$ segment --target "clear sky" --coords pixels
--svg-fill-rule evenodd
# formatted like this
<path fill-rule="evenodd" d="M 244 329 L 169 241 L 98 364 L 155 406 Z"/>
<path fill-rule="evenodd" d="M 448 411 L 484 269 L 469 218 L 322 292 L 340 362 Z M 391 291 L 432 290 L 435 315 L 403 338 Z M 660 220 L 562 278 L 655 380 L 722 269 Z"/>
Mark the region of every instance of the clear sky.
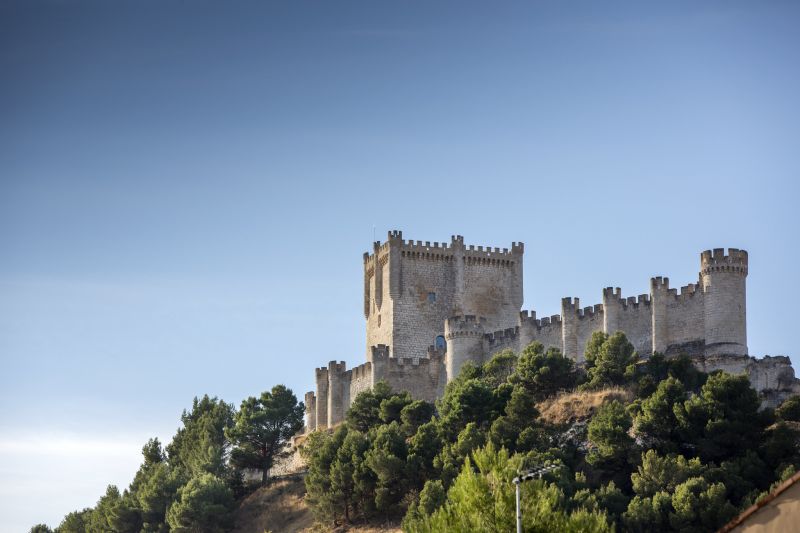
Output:
<path fill-rule="evenodd" d="M 800 164 L 800 6 L 795 2 L 630 2 L 370 2 L 40 1 L 0 2 L 0 513 L 0 531 L 23 531 L 40 520 L 55 525 L 66 512 L 94 504 L 109 483 L 127 486 L 140 461 L 139 449 L 151 435 L 168 440 L 193 396 L 208 393 L 234 403 L 283 382 L 300 396 L 313 387 L 313 368 L 335 358 L 355 365 L 365 360 L 361 254 L 390 229 L 402 229 L 406 238 L 441 241 L 462 233 L 468 243 L 508 247 L 512 241 L 525 241 L 525 307 L 546 315 L 558 313 L 562 296 L 579 296 L 584 306 L 600 302 L 602 286 L 621 286 L 626 296 L 647 292 L 650 276 L 667 275 L 675 287 L 697 280 L 700 250 L 733 246 L 749 250 L 748 337 L 751 354 L 788 354 L 800 365 L 797 336 Z"/>

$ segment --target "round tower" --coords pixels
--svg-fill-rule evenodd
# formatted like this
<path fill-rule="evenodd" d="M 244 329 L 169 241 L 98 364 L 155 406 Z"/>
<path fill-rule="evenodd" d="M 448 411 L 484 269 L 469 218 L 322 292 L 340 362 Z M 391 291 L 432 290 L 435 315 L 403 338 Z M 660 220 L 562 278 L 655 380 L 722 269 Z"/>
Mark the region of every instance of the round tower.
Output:
<path fill-rule="evenodd" d="M 346 363 L 343 361 L 337 363 L 336 361 L 330 361 L 328 367 L 328 377 L 329 381 L 328 398 L 328 405 L 327 412 L 328 416 L 327 427 L 332 428 L 343 420 L 346 409 L 344 402 L 344 374 L 346 370 Z"/>
<path fill-rule="evenodd" d="M 329 388 L 328 369 L 325 367 L 315 369 L 316 390 L 315 411 L 315 428 L 320 429 L 324 429 L 328 427 L 328 398 Z"/>
<path fill-rule="evenodd" d="M 446 354 L 446 370 L 448 382 L 454 379 L 460 371 L 464 363 L 470 361 L 476 364 L 481 364 L 483 357 L 483 344 L 485 319 L 470 315 L 450 317 L 445 322 L 445 338 L 447 343 Z"/>
<path fill-rule="evenodd" d="M 704 295 L 704 322 L 706 354 L 729 354 L 744 355 L 748 354 L 746 332 L 746 278 L 748 271 L 748 255 L 746 251 L 730 248 L 726 256 L 724 248 L 705 251 L 701 253 L 701 279 Z"/>
<path fill-rule="evenodd" d="M 316 430 L 316 397 L 314 392 L 310 391 L 305 394 L 305 416 L 306 434 Z"/>

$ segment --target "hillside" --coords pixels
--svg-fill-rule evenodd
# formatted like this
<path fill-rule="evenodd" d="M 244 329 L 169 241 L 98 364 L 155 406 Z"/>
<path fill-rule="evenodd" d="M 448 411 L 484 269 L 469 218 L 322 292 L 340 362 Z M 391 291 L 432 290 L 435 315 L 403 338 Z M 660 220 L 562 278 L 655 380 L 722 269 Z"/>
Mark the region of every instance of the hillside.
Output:
<path fill-rule="evenodd" d="M 313 516 L 305 501 L 305 486 L 301 476 L 296 476 L 274 481 L 268 486 L 259 489 L 242 501 L 234 513 L 235 519 L 234 533 L 321 533 L 331 529 L 314 524 Z M 365 533 L 401 533 L 399 527 L 378 527 L 371 525 L 367 526 L 342 527 L 334 530 L 338 532 Z"/>

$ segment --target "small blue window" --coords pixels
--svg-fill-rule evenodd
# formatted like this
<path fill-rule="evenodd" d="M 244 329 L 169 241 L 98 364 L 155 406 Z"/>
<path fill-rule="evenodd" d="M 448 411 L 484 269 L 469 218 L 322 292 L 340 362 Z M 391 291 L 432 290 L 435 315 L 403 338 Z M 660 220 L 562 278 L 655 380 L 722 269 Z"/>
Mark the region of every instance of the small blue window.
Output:
<path fill-rule="evenodd" d="M 436 302 L 436 293 L 434 292 L 428 292 L 427 297 L 427 299 L 429 303 L 433 303 Z"/>
<path fill-rule="evenodd" d="M 446 350 L 446 342 L 444 336 L 440 335 L 436 337 L 435 342 L 435 346 L 437 350 Z"/>

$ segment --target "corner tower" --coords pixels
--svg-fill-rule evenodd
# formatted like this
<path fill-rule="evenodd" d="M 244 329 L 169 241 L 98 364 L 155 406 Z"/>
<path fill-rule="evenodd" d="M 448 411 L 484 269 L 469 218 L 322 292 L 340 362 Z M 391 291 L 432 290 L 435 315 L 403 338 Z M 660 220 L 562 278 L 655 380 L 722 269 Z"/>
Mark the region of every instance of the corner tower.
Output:
<path fill-rule="evenodd" d="M 392 357 L 425 357 L 430 344 L 444 349 L 445 339 L 444 325 L 447 318 L 458 315 L 476 315 L 484 318 L 487 332 L 517 325 L 523 296 L 522 275 L 523 243 L 512 243 L 511 249 L 465 245 L 463 236 L 452 236 L 450 243 L 404 240 L 401 231 L 389 231 L 386 243 L 374 242 L 372 253 L 364 253 L 364 312 L 367 323 L 366 347 L 367 359 L 371 358 L 370 347 L 382 344 L 388 346 Z"/>
<path fill-rule="evenodd" d="M 712 251 L 708 250 L 701 253 L 701 266 L 700 279 L 704 296 L 704 313 L 705 347 L 706 354 L 731 354 L 744 355 L 748 353 L 746 333 L 746 277 L 748 273 L 748 255 L 746 251 L 729 247 L 727 255 L 724 249 L 718 248 Z"/>

